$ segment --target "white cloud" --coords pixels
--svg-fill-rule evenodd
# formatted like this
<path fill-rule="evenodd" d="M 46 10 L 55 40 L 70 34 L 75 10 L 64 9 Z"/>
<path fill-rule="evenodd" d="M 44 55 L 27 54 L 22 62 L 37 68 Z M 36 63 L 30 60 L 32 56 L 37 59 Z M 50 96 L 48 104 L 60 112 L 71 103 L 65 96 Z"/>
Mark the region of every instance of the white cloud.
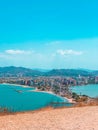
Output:
<path fill-rule="evenodd" d="M 14 55 L 19 54 L 29 54 L 33 53 L 33 51 L 29 51 L 21 50 L 13 50 L 12 49 L 4 51 L 8 54 Z"/>
<path fill-rule="evenodd" d="M 61 50 L 57 50 L 57 53 L 64 56 L 67 55 L 82 55 L 84 53 L 81 51 L 77 51 L 69 49 L 71 50 L 65 50 L 59 49 Z"/>

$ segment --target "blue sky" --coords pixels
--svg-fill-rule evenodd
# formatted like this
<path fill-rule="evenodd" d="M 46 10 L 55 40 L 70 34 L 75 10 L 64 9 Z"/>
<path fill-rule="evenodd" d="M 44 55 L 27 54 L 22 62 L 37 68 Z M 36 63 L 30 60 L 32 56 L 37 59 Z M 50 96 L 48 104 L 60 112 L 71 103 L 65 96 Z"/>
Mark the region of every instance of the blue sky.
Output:
<path fill-rule="evenodd" d="M 98 7 L 97 9 L 98 1 L 96 0 L 58 0 L 48 0 L 50 1 L 42 0 L 14 0 L 4 0 L 0 2 L 0 66 L 8 66 L 12 65 L 17 66 L 21 66 L 33 68 L 43 68 L 47 69 L 56 68 L 81 68 L 94 69 L 98 69 L 98 63 L 97 59 L 98 51 L 97 46 L 98 48 Z"/>

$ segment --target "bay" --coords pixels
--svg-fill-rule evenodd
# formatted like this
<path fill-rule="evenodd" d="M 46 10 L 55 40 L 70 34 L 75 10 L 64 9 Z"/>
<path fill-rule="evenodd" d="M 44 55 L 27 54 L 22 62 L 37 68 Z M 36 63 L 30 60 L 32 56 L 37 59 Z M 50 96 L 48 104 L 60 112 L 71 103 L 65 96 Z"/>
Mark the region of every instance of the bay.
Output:
<path fill-rule="evenodd" d="M 92 98 L 98 97 L 98 84 L 91 84 L 93 85 L 89 85 L 77 86 L 71 87 L 72 92 L 74 92 L 80 95 L 86 95 L 90 97 L 94 97 Z"/>
<path fill-rule="evenodd" d="M 68 106 L 72 105 L 68 102 L 68 100 L 62 97 L 58 96 L 57 95 L 45 92 L 38 92 L 34 90 L 36 89 L 28 87 L 24 87 L 17 85 L 13 86 L 15 85 L 4 84 L 0 84 L 0 107 L 5 108 L 5 107 L 10 111 L 12 112 L 23 111 L 35 110 L 50 106 L 52 105 L 54 107 L 58 107 L 63 105 L 59 104 L 61 105 L 53 105 L 52 103 L 54 102 L 59 103 L 64 102 L 63 106 Z"/>

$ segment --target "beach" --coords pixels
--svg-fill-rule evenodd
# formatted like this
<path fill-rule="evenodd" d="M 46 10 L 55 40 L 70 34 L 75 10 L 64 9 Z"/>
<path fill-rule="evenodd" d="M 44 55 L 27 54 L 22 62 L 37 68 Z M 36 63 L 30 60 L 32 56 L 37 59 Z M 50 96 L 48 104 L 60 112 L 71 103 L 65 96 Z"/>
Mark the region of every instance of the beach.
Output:
<path fill-rule="evenodd" d="M 28 112 L 24 112 L 10 115 L 4 115 L 0 116 L 0 130 L 98 130 L 98 106 L 89 106 L 85 107 L 81 107 L 67 108 L 55 109 L 49 108 L 41 110 Z"/>
<path fill-rule="evenodd" d="M 16 84 L 8 83 L 3 83 L 1 84 L 7 85 L 18 86 L 26 88 L 33 88 L 31 86 L 25 85 Z"/>

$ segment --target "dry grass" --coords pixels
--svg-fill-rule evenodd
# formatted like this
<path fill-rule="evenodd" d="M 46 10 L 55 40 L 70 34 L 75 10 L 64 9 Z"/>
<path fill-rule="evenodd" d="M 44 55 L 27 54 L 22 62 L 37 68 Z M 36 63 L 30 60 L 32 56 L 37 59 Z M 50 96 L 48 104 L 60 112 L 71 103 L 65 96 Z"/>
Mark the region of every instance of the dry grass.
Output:
<path fill-rule="evenodd" d="M 81 107 L 71 108 L 65 109 L 67 108 L 59 109 L 51 109 L 51 108 L 40 110 L 41 111 L 29 112 L 17 113 L 18 114 L 10 115 L 0 116 L 0 130 L 98 130 L 98 106 L 93 106 L 89 107 Z"/>

